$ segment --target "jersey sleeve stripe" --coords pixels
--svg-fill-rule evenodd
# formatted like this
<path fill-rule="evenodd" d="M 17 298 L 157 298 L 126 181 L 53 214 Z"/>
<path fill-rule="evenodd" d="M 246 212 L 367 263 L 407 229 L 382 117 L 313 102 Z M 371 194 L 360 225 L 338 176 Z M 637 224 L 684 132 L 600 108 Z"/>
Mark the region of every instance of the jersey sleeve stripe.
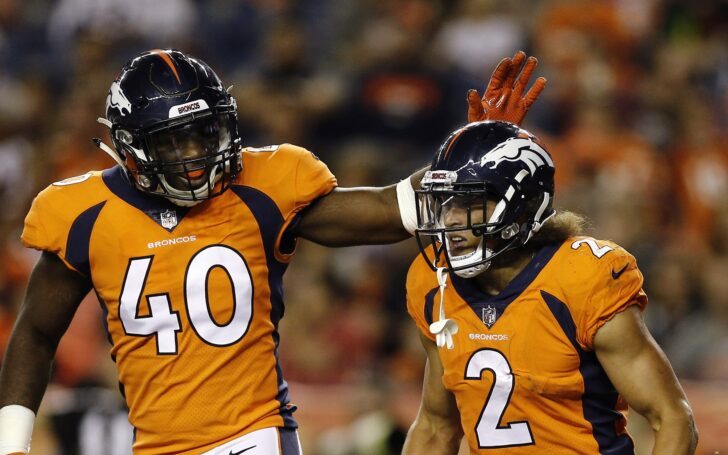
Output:
<path fill-rule="evenodd" d="M 65 259 L 74 269 L 90 278 L 89 250 L 90 238 L 95 223 L 106 202 L 106 200 L 87 209 L 78 216 L 73 222 L 68 235 L 66 247 Z"/>
<path fill-rule="evenodd" d="M 582 404 L 584 417 L 592 426 L 593 435 L 599 447 L 599 452 L 617 455 L 634 454 L 634 448 L 633 441 L 626 432 L 619 432 L 617 428 L 623 428 L 626 423 L 623 415 L 616 410 L 618 393 L 598 361 L 595 353 L 586 351 L 579 345 L 576 335 L 576 326 L 567 305 L 551 294 L 541 290 L 542 298 L 578 354 L 580 361 L 579 369 L 584 382 L 584 392 L 582 398 Z"/>
<path fill-rule="evenodd" d="M 424 314 L 425 319 L 428 324 L 432 324 L 433 320 L 434 298 L 437 293 L 439 288 L 434 288 L 427 293 L 425 297 Z"/>
<path fill-rule="evenodd" d="M 295 408 L 289 405 L 288 388 L 287 382 L 283 378 L 278 352 L 279 336 L 277 329 L 278 324 L 284 313 L 283 294 L 283 275 L 288 265 L 279 261 L 275 258 L 275 245 L 279 231 L 284 223 L 284 219 L 277 205 L 268 195 L 254 188 L 245 186 L 233 186 L 232 191 L 248 206 L 257 222 L 261 233 L 268 269 L 268 282 L 271 294 L 271 319 L 275 327 L 273 334 L 275 345 L 276 368 L 278 387 L 277 399 L 280 403 L 281 415 L 284 421 L 284 426 L 288 428 L 297 428 L 297 424 L 292 415 Z"/>

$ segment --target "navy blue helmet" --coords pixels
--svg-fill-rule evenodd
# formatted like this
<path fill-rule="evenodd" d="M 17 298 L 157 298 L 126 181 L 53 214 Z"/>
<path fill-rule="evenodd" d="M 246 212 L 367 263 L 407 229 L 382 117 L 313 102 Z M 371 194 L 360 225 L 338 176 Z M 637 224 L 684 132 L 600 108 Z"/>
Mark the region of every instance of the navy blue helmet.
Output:
<path fill-rule="evenodd" d="M 469 124 L 453 132 L 440 147 L 417 192 L 418 227 L 416 234 L 421 251 L 434 270 L 444 256 L 449 270 L 463 277 L 472 277 L 484 271 L 493 259 L 505 252 L 525 244 L 547 219 L 553 215 L 554 175 L 555 168 L 551 157 L 539 140 L 530 133 L 511 123 L 499 121 L 484 121 Z M 431 246 L 435 251 L 434 261 L 427 258 L 427 249 Z M 480 239 L 477 246 L 472 245 L 473 236 Z"/>
<path fill-rule="evenodd" d="M 166 198 L 179 205 L 192 205 L 220 194 L 227 189 L 241 168 L 240 141 L 238 130 L 236 103 L 213 70 L 205 63 L 177 50 L 166 49 L 148 51 L 127 62 L 110 88 L 106 103 L 106 119 L 98 119 L 110 128 L 110 134 L 119 162 L 125 169 L 130 182 L 141 191 Z"/>

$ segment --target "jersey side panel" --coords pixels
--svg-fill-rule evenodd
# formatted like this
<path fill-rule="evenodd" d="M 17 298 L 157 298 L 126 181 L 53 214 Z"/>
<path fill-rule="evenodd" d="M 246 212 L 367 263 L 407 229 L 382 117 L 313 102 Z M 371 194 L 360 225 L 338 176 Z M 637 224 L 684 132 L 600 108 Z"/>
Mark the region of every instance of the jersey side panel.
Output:
<path fill-rule="evenodd" d="M 592 434 L 602 452 L 610 450 L 616 453 L 630 453 L 634 450 L 632 441 L 626 430 L 627 405 L 612 384 L 593 351 L 593 341 L 598 329 L 620 312 L 633 305 L 643 310 L 648 300 L 642 288 L 643 278 L 632 255 L 613 242 L 584 237 L 576 237 L 565 242 L 557 256 L 544 275 L 545 282 L 541 288 L 545 302 L 580 357 L 579 371 L 584 381 L 584 392 L 582 399 L 583 418 L 592 426 Z"/>

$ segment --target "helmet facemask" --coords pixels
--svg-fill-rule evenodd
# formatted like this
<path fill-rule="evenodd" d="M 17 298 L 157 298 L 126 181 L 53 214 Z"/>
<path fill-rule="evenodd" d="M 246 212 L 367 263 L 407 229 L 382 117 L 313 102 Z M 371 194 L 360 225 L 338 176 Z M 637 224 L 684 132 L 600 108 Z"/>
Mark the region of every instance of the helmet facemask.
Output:
<path fill-rule="evenodd" d="M 240 167 L 239 145 L 236 131 L 237 127 L 234 112 L 225 112 L 231 109 L 214 109 L 169 120 L 140 131 L 129 131 L 120 127 L 114 127 L 111 132 L 113 143 L 125 158 L 125 165 L 133 181 L 140 190 L 164 197 L 177 205 L 190 206 L 223 193 L 231 184 Z"/>
<path fill-rule="evenodd" d="M 525 243 L 530 236 L 530 232 L 525 236 L 525 226 L 516 219 L 507 219 L 509 201 L 494 192 L 486 182 L 472 182 L 456 184 L 457 173 L 451 171 L 431 171 L 426 173 L 422 183 L 422 189 L 417 191 L 417 200 L 418 227 L 416 235 L 421 251 L 432 268 L 436 269 L 444 258 L 448 270 L 463 278 L 471 278 L 487 270 L 494 259 Z M 426 254 L 429 245 L 432 249 L 435 257 L 431 260 Z"/>

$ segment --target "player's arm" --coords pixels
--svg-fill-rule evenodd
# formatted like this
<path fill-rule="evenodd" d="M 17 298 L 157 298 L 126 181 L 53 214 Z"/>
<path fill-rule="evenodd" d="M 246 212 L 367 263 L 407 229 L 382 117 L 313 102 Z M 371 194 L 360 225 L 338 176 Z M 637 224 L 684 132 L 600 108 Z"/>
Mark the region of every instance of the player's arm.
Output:
<path fill-rule="evenodd" d="M 68 327 L 79 304 L 92 287 L 88 279 L 66 267 L 56 255 L 44 252 L 34 268 L 29 281 L 24 303 L 20 310 L 8 345 L 0 375 L 0 453 L 22 452 L 28 447 L 33 424 L 31 411 L 36 414 L 49 380 L 51 365 L 60 339 Z"/>
<path fill-rule="evenodd" d="M 598 330 L 594 340 L 595 353 L 614 385 L 630 406 L 647 419 L 655 432 L 655 444 L 652 453 L 662 455 L 693 454 L 697 444 L 698 435 L 690 405 L 665 355 L 651 336 L 642 319 L 642 315 L 637 306 L 633 305 L 617 315 Z"/>
<path fill-rule="evenodd" d="M 318 199 L 302 213 L 302 217 L 296 228 L 295 235 L 326 246 L 339 247 L 357 245 L 394 243 L 410 237 L 416 227 L 414 188 L 419 188 L 419 183 L 424 175 L 424 168 L 398 184 L 382 187 L 337 188 L 329 194 Z"/>
<path fill-rule="evenodd" d="M 458 411 L 454 397 L 450 392 L 445 389 L 442 382 L 443 368 L 434 342 L 420 335 L 422 343 L 427 352 L 427 362 L 425 368 L 422 399 L 416 420 L 410 428 L 407 435 L 402 454 L 407 455 L 419 455 L 425 453 L 435 455 L 453 455 L 458 453 L 463 434 Z"/>
<path fill-rule="evenodd" d="M 424 168 L 398 184 L 380 188 L 338 188 L 318 200 L 306 210 L 296 228 L 295 235 L 328 246 L 343 246 L 394 243 L 410 237 L 416 227 L 416 219 L 413 187 L 417 189 L 425 172 Z M 468 118 L 469 122 L 481 120 L 503 120 L 518 124 L 522 122 L 530 106 L 536 101 L 546 84 L 544 77 L 538 77 L 530 90 L 525 91 L 537 64 L 536 58 L 526 56 L 524 52 L 517 52 L 514 58 L 503 58 L 491 76 L 481 101 L 476 90 L 468 91 Z"/>

